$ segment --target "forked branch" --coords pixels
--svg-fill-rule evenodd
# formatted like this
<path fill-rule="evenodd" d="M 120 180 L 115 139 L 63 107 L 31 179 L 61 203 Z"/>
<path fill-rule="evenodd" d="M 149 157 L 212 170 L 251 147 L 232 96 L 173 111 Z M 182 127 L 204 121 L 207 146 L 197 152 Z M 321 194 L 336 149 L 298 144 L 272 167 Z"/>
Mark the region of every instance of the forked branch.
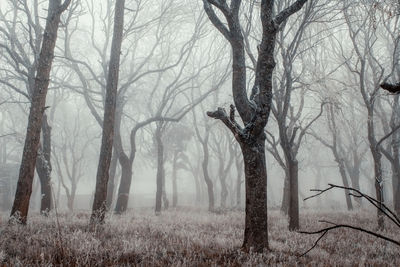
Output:
<path fill-rule="evenodd" d="M 400 220 L 398 216 L 390 209 L 383 203 L 368 195 L 363 193 L 359 190 L 354 188 L 342 186 L 331 184 L 329 184 L 329 187 L 325 189 L 313 189 L 309 191 L 316 192 L 318 193 L 304 199 L 304 201 L 313 198 L 322 194 L 332 189 L 337 188 L 347 190 L 350 192 L 349 195 L 359 198 L 364 198 L 384 214 L 388 218 L 398 227 L 400 228 Z M 363 232 L 376 237 L 392 243 L 400 247 L 400 241 L 398 241 L 370 230 L 355 226 L 344 224 L 338 224 L 331 222 L 323 220 L 319 222 L 327 223 L 333 225 L 316 231 L 299 231 L 299 233 L 308 234 L 321 234 L 319 238 L 314 242 L 313 246 L 304 253 L 300 255 L 300 257 L 305 255 L 313 249 L 318 243 L 329 231 L 340 228 L 345 228 L 352 229 L 358 231 Z"/>

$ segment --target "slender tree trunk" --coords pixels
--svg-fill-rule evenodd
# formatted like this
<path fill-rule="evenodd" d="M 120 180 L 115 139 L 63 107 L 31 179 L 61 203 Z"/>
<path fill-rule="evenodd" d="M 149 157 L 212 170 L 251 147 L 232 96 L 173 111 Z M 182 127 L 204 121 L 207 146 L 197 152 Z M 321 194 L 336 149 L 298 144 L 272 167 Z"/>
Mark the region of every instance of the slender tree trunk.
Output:
<path fill-rule="evenodd" d="M 346 173 L 345 165 L 343 161 L 343 159 L 337 158 L 336 160 L 338 164 L 339 170 L 342 180 L 343 186 L 348 187 L 349 187 L 349 185 Z M 346 202 L 347 208 L 348 211 L 353 210 L 353 207 L 350 195 L 348 194 L 350 193 L 349 190 L 344 190 Z"/>
<path fill-rule="evenodd" d="M 352 169 L 349 173 L 349 174 L 351 181 L 352 187 L 358 190 L 360 190 L 360 183 L 359 185 L 360 177 L 360 165 L 354 165 Z M 358 206 L 361 206 L 362 204 L 362 199 L 360 198 L 355 198 L 356 203 L 357 201 Z"/>
<path fill-rule="evenodd" d="M 46 215 L 52 208 L 52 198 L 51 175 L 52 168 L 51 161 L 51 128 L 48 123 L 46 114 L 44 113 L 42 123 L 42 145 L 40 150 L 39 148 L 39 155 L 36 164 L 36 170 L 38 174 L 40 182 L 41 188 L 41 203 L 40 210 L 41 214 Z"/>
<path fill-rule="evenodd" d="M 380 152 L 374 146 L 371 150 L 373 158 L 374 164 L 375 182 L 375 186 L 376 198 L 380 203 L 384 203 L 383 188 L 382 171 L 381 160 L 382 156 Z M 378 209 L 377 214 L 378 222 L 378 226 L 380 229 L 384 229 L 384 216 L 382 212 Z M 383 208 L 383 206 L 379 204 L 377 205 L 381 208 Z"/>
<path fill-rule="evenodd" d="M 49 0 L 48 14 L 45 27 L 41 49 L 39 57 L 31 103 L 26 136 L 20 169 L 19 176 L 15 198 L 10 216 L 18 218 L 18 221 L 25 224 L 27 219 L 30 198 L 32 191 L 32 185 L 39 146 L 42 121 L 45 108 L 46 98 L 50 79 L 49 78 L 54 55 L 54 51 L 61 14 L 67 7 L 70 1 L 65 1 L 62 6 L 60 0 Z"/>
<path fill-rule="evenodd" d="M 268 248 L 268 235 L 267 196 L 267 175 L 265 157 L 265 141 L 260 137 L 253 146 L 246 143 L 241 143 L 241 145 L 244 161 L 246 181 L 245 179 L 246 193 L 246 204 L 245 227 L 243 247 L 247 252 L 252 248 L 256 251 L 261 251 L 265 248 Z"/>
<path fill-rule="evenodd" d="M 106 88 L 106 92 L 105 109 L 103 123 L 102 141 L 96 179 L 96 187 L 93 204 L 91 217 L 90 221 L 92 225 L 96 223 L 103 223 L 106 209 L 107 190 L 109 175 L 109 169 L 112 155 L 114 131 L 114 125 L 119 72 L 120 58 L 123 30 L 124 10 L 125 0 L 116 0 L 115 4 L 114 27 L 109 66 Z"/>
<path fill-rule="evenodd" d="M 208 200 L 208 210 L 210 211 L 214 211 L 215 204 L 214 195 L 213 183 L 209 175 L 208 170 L 209 155 L 208 144 L 208 138 L 209 136 L 207 132 L 206 135 L 204 142 L 202 142 L 203 152 L 203 160 L 202 165 L 203 175 L 205 182 L 207 186 Z"/>
<path fill-rule="evenodd" d="M 201 193 L 202 194 L 199 180 L 198 175 L 197 173 L 193 173 L 194 182 L 195 182 L 196 198 L 196 204 L 200 204 L 202 199 Z"/>
<path fill-rule="evenodd" d="M 221 208 L 226 208 L 226 204 L 228 193 L 228 191 L 226 181 L 226 177 L 222 176 L 220 176 L 221 190 Z"/>
<path fill-rule="evenodd" d="M 236 181 L 236 207 L 239 208 L 241 207 L 241 190 L 243 171 L 243 164 L 237 160 L 236 161 L 237 178 Z"/>
<path fill-rule="evenodd" d="M 163 183 L 164 170 L 163 167 L 164 167 L 163 163 L 164 159 L 163 160 L 164 154 L 162 140 L 162 136 L 160 128 L 158 124 L 157 127 L 155 135 L 157 147 L 157 165 L 156 186 L 156 197 L 155 212 L 158 216 L 161 212 L 162 205 Z"/>
<path fill-rule="evenodd" d="M 176 152 L 174 152 L 174 156 L 172 170 L 172 205 L 175 209 L 177 206 L 178 197 L 177 186 L 177 157 L 178 153 Z"/>
<path fill-rule="evenodd" d="M 288 165 L 289 181 L 290 196 L 289 197 L 289 208 L 288 212 L 289 218 L 289 230 L 291 231 L 298 230 L 299 228 L 299 209 L 298 182 L 298 162 L 295 158 L 294 160 L 290 160 Z"/>

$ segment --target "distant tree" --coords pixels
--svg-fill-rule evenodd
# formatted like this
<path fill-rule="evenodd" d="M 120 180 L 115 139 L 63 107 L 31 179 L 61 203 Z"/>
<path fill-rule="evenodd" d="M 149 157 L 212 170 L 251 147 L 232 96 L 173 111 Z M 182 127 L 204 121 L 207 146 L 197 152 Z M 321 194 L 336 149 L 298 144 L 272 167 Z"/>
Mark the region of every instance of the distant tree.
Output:
<path fill-rule="evenodd" d="M 57 38 L 57 33 L 59 26 L 61 14 L 65 11 L 72 0 L 65 0 L 62 4 L 60 0 L 50 0 L 48 8 L 48 15 L 46 21 L 40 53 L 35 77 L 28 123 L 27 131 L 17 187 L 15 198 L 11 212 L 11 217 L 17 218 L 19 222 L 25 224 L 27 219 L 30 198 L 32 191 L 32 185 L 34 174 L 36 161 L 38 153 L 43 116 L 45 110 L 46 96 L 50 80 L 49 78 L 54 55 L 54 50 Z M 50 171 L 50 166 L 48 166 L 46 171 Z"/>

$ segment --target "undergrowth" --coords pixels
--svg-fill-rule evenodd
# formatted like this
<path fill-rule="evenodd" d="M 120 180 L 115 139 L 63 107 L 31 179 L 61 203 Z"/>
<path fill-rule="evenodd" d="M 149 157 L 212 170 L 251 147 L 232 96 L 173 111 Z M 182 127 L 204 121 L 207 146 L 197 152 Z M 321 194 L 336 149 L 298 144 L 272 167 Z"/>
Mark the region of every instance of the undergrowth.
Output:
<path fill-rule="evenodd" d="M 400 266 L 400 251 L 396 246 L 359 232 L 343 229 L 327 234 L 314 250 L 303 257 L 298 256 L 312 246 L 317 237 L 287 231 L 287 219 L 277 211 L 270 212 L 269 223 L 270 250 L 262 254 L 244 253 L 240 250 L 244 226 L 244 214 L 239 211 L 230 211 L 219 214 L 212 214 L 200 209 L 192 209 L 164 211 L 162 215 L 156 217 L 151 209 L 134 210 L 122 216 L 108 215 L 106 223 L 94 232 L 88 231 L 89 212 L 82 212 L 71 214 L 59 214 L 60 229 L 57 225 L 55 214 L 45 217 L 35 214 L 31 215 L 26 226 L 13 225 L 7 227 L 7 216 L 3 215 L 0 219 L 0 266 L 30 265 L 49 266 L 59 265 L 68 266 L 121 266 L 132 265 L 155 266 L 212 266 L 216 265 L 233 266 L 277 265 L 286 266 L 304 265 L 311 266 Z M 321 219 L 363 226 L 370 229 L 376 229 L 375 212 L 362 211 L 364 212 L 316 212 L 302 212 L 301 217 L 302 230 L 314 230 L 324 226 L 316 221 Z M 386 235 L 396 238 L 400 236 L 398 232 L 387 223 Z"/>

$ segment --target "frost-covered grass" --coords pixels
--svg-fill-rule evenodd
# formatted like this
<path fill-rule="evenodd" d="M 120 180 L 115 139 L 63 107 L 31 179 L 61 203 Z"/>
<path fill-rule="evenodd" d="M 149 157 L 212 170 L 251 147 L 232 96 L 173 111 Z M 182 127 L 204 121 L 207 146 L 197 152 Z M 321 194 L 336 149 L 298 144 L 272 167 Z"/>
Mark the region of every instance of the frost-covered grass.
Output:
<path fill-rule="evenodd" d="M 129 265 L 160 266 L 171 265 L 176 266 L 183 265 L 195 266 L 226 265 L 239 266 L 272 265 L 293 266 L 297 265 L 317 266 L 400 266 L 400 248 L 370 236 L 350 230 L 336 230 L 327 234 L 317 247 L 304 257 L 297 257 L 311 247 L 318 236 L 304 235 L 287 231 L 286 218 L 276 211 L 271 211 L 269 220 L 270 250 L 263 254 L 246 254 L 240 251 L 244 225 L 244 213 L 237 211 L 230 211 L 223 214 L 212 214 L 200 209 L 167 210 L 160 216 L 155 216 L 151 210 L 138 210 L 122 216 L 108 216 L 106 224 L 95 232 L 88 231 L 87 224 L 90 213 L 59 214 L 60 230 L 57 226 L 55 214 L 45 218 L 39 215 L 31 215 L 27 226 L 6 226 L 6 217 L 2 216 L 0 220 L 0 266 L 29 265 L 100 266 Z M 360 212 L 342 213 L 336 212 L 316 213 L 308 212 L 301 212 L 303 230 L 314 230 L 324 226 L 316 221 L 321 219 L 358 225 L 371 229 L 376 227 L 374 212 Z M 387 222 L 388 229 L 384 234 L 400 240 L 400 232 Z"/>

